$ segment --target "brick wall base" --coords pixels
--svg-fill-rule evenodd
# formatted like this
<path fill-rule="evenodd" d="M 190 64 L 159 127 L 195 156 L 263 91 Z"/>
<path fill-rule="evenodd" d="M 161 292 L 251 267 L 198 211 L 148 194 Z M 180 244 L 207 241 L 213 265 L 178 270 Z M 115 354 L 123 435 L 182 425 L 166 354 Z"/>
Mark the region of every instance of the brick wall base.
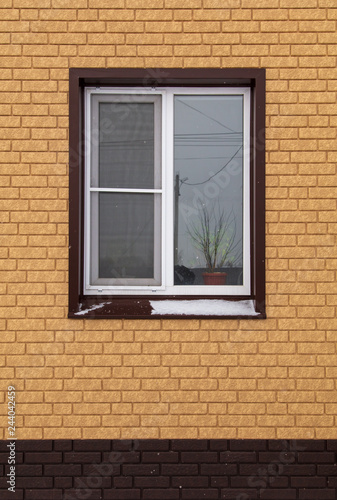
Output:
<path fill-rule="evenodd" d="M 10 453 L 9 441 L 0 441 L 1 476 L 0 495 L 2 500 L 51 500 L 99 499 L 160 500 L 197 499 L 256 500 L 261 499 L 288 500 L 335 500 L 337 496 L 337 440 L 150 440 L 40 440 L 17 440 L 15 444 L 15 468 L 16 482 L 15 493 L 9 491 L 7 482 L 9 470 L 8 460 Z"/>

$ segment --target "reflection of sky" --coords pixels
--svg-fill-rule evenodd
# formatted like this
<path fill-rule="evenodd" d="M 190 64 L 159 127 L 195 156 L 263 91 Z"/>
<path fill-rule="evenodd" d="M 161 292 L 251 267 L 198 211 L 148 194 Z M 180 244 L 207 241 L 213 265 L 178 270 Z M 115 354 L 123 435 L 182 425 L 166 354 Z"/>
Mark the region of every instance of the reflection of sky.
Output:
<path fill-rule="evenodd" d="M 210 207 L 223 207 L 226 214 L 235 213 L 237 240 L 242 240 L 242 202 L 243 100 L 242 96 L 213 96 L 175 96 L 175 146 L 174 151 L 175 175 L 179 174 L 179 189 L 178 254 L 179 258 L 178 263 L 190 268 L 197 266 L 204 267 L 204 262 L 201 255 L 196 260 L 197 253 L 187 232 L 187 227 L 197 223 L 198 206 L 202 203 Z M 243 253 L 239 245 L 239 254 Z"/>

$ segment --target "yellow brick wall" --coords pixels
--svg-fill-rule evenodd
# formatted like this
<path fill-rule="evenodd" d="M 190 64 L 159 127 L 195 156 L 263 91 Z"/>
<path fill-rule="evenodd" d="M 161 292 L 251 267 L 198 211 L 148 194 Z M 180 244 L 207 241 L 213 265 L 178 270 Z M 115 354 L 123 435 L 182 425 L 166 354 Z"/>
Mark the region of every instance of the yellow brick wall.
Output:
<path fill-rule="evenodd" d="M 0 96 L 1 230 L 2 236 L 0 283 L 0 355 L 2 439 L 7 437 L 6 392 L 8 384 L 17 386 L 17 438 L 337 438 L 337 396 L 336 241 L 337 219 L 336 203 L 337 53 L 336 42 L 337 0 L 104 0 L 0 0 Z M 68 212 L 68 67 L 266 67 L 267 82 L 267 320 L 67 320 Z"/>

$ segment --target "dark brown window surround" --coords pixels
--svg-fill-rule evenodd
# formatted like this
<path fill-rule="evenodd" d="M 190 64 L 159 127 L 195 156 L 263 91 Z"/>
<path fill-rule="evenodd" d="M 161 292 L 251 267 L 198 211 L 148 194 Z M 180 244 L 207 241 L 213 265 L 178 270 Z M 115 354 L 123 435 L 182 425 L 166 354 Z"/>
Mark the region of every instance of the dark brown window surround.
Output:
<path fill-rule="evenodd" d="M 77 319 L 119 318 L 140 319 L 193 318 L 236 319 L 232 316 L 215 316 L 159 315 L 151 315 L 150 298 L 134 296 L 90 296 L 82 294 L 83 286 L 83 211 L 84 133 L 83 129 L 84 89 L 87 85 L 128 87 L 141 86 L 178 86 L 185 87 L 246 86 L 252 88 L 251 128 L 252 132 L 251 179 L 251 296 L 220 296 L 204 297 L 174 296 L 170 297 L 157 295 L 155 299 L 151 296 L 151 300 L 178 300 L 201 299 L 252 300 L 258 315 L 241 317 L 249 319 L 261 319 L 266 317 L 265 310 L 265 127 L 265 70 L 253 68 L 223 69 L 172 69 L 168 68 L 158 69 L 81 69 L 71 68 L 69 75 L 69 152 L 69 313 L 67 317 Z M 108 301 L 110 303 L 95 310 L 94 306 Z M 76 315 L 79 311 L 88 309 L 85 314 Z"/>

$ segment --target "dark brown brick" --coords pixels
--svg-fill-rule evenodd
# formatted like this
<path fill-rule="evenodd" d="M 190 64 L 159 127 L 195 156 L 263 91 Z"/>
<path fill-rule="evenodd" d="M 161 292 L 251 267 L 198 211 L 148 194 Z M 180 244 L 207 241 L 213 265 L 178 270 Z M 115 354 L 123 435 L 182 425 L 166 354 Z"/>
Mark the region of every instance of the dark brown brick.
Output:
<path fill-rule="evenodd" d="M 336 500 L 336 491 L 329 490 L 313 489 L 308 490 L 306 489 L 301 490 L 300 488 L 299 493 L 299 499 L 302 500 Z"/>
<path fill-rule="evenodd" d="M 337 476 L 335 477 L 328 477 L 327 480 L 327 486 L 330 488 L 337 488 Z M 321 478 L 325 480 L 327 478 Z M 336 493 L 336 497 L 337 499 L 337 495 Z"/>
<path fill-rule="evenodd" d="M 139 463 L 140 461 L 140 452 L 130 451 L 131 452 L 112 451 L 111 452 L 107 452 L 103 453 L 103 461 L 107 463 L 115 464 L 130 463 Z"/>
<path fill-rule="evenodd" d="M 294 476 L 312 476 L 316 475 L 316 466 L 313 464 L 303 465 L 292 464 L 288 465 L 284 465 L 284 468 L 282 474 L 285 475 L 293 477 Z"/>
<path fill-rule="evenodd" d="M 53 442 L 50 440 L 18 440 L 16 446 L 16 450 L 19 451 L 25 451 L 23 452 L 34 451 L 38 452 L 41 451 L 52 451 Z"/>
<path fill-rule="evenodd" d="M 255 451 L 266 450 L 267 448 L 267 441 L 265 440 L 229 440 L 229 449 L 235 451 Z"/>
<path fill-rule="evenodd" d="M 97 463 L 93 464 L 84 464 L 83 467 L 83 472 L 84 476 L 115 476 L 120 475 L 121 467 L 119 464 L 103 463 Z"/>
<path fill-rule="evenodd" d="M 255 452 L 247 451 L 248 452 L 240 451 L 242 452 L 238 451 L 237 452 L 233 451 L 228 451 L 224 452 L 220 452 L 220 462 L 231 463 L 256 463 L 256 454 Z"/>
<path fill-rule="evenodd" d="M 16 476 L 42 476 L 42 465 L 28 465 L 22 464 L 24 465 L 17 465 L 16 468 Z M 55 474 L 49 474 L 45 472 L 44 476 L 51 476 Z"/>
<path fill-rule="evenodd" d="M 210 440 L 210 450 L 224 451 L 228 449 L 228 440 L 216 439 L 214 440 Z"/>
<path fill-rule="evenodd" d="M 218 456 L 217 452 L 214 452 L 207 451 L 203 452 L 182 452 L 181 455 L 181 462 L 184 463 L 214 463 L 218 462 Z"/>
<path fill-rule="evenodd" d="M 277 489 L 273 490 L 269 489 L 267 489 L 260 492 L 260 499 L 263 500 L 296 500 L 297 494 L 296 490 L 294 489 Z"/>
<path fill-rule="evenodd" d="M 207 499 L 211 500 L 215 499 L 215 500 L 219 498 L 217 489 L 207 488 L 209 489 L 183 489 L 182 492 L 182 499 L 185 500 L 194 500 Z"/>
<path fill-rule="evenodd" d="M 305 488 L 309 489 L 314 488 L 326 488 L 327 484 L 327 478 L 323 477 L 319 477 L 315 476 L 316 477 L 294 477 L 290 478 L 290 483 L 292 487 L 301 488 Z"/>
<path fill-rule="evenodd" d="M 208 441 L 206 440 L 172 440 L 171 444 L 172 450 L 179 451 L 203 451 L 208 449 Z"/>
<path fill-rule="evenodd" d="M 336 476 L 337 474 L 337 463 L 332 464 L 334 465 L 318 465 L 317 468 L 317 475 L 320 476 Z"/>
<path fill-rule="evenodd" d="M 166 476 L 157 476 L 153 477 L 135 477 L 134 479 L 134 483 L 135 487 L 144 488 L 168 488 L 170 484 L 170 478 Z"/>
<path fill-rule="evenodd" d="M 76 500 L 80 499 L 97 500 L 101 500 L 102 498 L 102 492 L 100 489 L 94 490 L 96 489 L 90 489 L 86 490 L 80 489 L 67 489 L 62 498 L 62 500 Z"/>
<path fill-rule="evenodd" d="M 129 451 L 138 450 L 140 441 L 135 440 L 122 440 L 120 441 L 113 441 L 112 445 L 112 449 L 116 451 Z"/>
<path fill-rule="evenodd" d="M 111 441 L 109 440 L 74 440 L 73 443 L 73 450 L 76 451 L 86 451 L 84 452 L 93 451 L 109 451 L 111 448 Z"/>
<path fill-rule="evenodd" d="M 144 491 L 143 489 L 143 494 L 142 498 L 145 500 L 178 500 L 180 492 L 176 489 L 154 489 L 148 490 L 150 489 L 145 489 Z"/>
<path fill-rule="evenodd" d="M 62 500 L 63 496 L 62 494 L 62 490 L 58 490 L 54 488 L 55 489 L 26 489 L 25 492 L 25 500 Z"/>
<path fill-rule="evenodd" d="M 54 450 L 57 451 L 71 451 L 73 448 L 73 441 L 69 440 L 56 440 L 53 442 L 54 446 Z"/>
<path fill-rule="evenodd" d="M 258 462 L 261 464 L 268 464 L 272 463 L 279 464 L 290 464 L 295 463 L 297 458 L 295 452 L 288 451 L 284 451 L 274 452 L 268 451 L 270 452 L 259 452 L 258 455 Z"/>
<path fill-rule="evenodd" d="M 335 453 L 331 452 L 323 452 L 319 453 L 315 452 L 302 452 L 298 453 L 298 462 L 301 463 L 325 463 L 330 464 L 335 462 Z"/>
<path fill-rule="evenodd" d="M 61 464 L 63 465 L 56 464 L 52 464 L 54 465 L 45 465 L 44 468 L 44 475 L 51 476 L 77 476 L 81 475 L 81 465 Z"/>
<path fill-rule="evenodd" d="M 62 488 L 67 489 L 72 488 L 73 484 L 73 478 L 71 477 L 54 477 L 54 486 L 57 488 Z"/>
<path fill-rule="evenodd" d="M 137 476 L 147 476 L 151 477 L 152 476 L 159 475 L 159 465 L 155 465 L 151 464 L 151 465 L 140 464 L 138 465 L 123 465 L 122 468 L 123 475 L 125 475 L 130 476 L 128 475 Z"/>
<path fill-rule="evenodd" d="M 296 452 L 310 450 L 310 449 L 315 450 L 324 449 L 325 444 L 324 441 L 318 441 L 320 440 L 315 441 L 313 440 L 311 444 L 312 448 L 309 447 L 310 440 L 271 440 L 267 442 L 267 448 L 271 451 L 291 451 Z"/>
<path fill-rule="evenodd" d="M 302 451 L 324 451 L 326 448 L 326 441 L 320 440 L 291 440 L 289 445 L 289 449 L 295 451 L 301 452 Z"/>
<path fill-rule="evenodd" d="M 163 464 L 161 467 L 162 474 L 165 475 L 175 476 L 188 475 L 197 475 L 198 473 L 198 466 L 194 464 L 193 465 L 181 464 Z"/>
<path fill-rule="evenodd" d="M 113 484 L 115 488 L 131 488 L 133 485 L 132 477 L 116 477 L 114 478 L 113 479 Z"/>
<path fill-rule="evenodd" d="M 0 453 L 0 463 L 3 464 L 8 464 L 9 452 L 8 451 Z M 15 456 L 15 460 L 16 464 L 20 464 L 23 463 L 23 453 L 21 452 L 17 453 L 16 451 Z"/>
<path fill-rule="evenodd" d="M 108 490 L 103 490 L 103 499 L 106 500 L 139 500 L 141 497 L 141 491 L 138 489 L 112 489 Z"/>
<path fill-rule="evenodd" d="M 29 488 L 33 489 L 40 488 L 49 489 L 47 488 L 52 488 L 53 484 L 53 478 L 51 477 L 23 477 L 19 476 L 21 477 L 16 477 L 16 486 L 18 489 L 23 488 Z M 63 486 L 58 486 L 54 483 L 55 487 L 57 488 Z"/>
<path fill-rule="evenodd" d="M 142 462 L 145 463 L 177 463 L 179 460 L 179 455 L 177 452 L 169 451 L 164 452 L 144 451 L 142 454 Z"/>
<path fill-rule="evenodd" d="M 61 452 L 57 452 L 53 451 L 55 452 L 29 452 L 25 453 L 25 463 L 30 464 L 35 464 L 33 463 L 41 464 L 52 463 L 57 464 L 62 462 L 62 454 Z"/>
<path fill-rule="evenodd" d="M 259 498 L 256 490 L 248 489 L 242 489 L 238 490 L 232 489 L 221 489 L 221 497 L 218 498 L 229 500 L 256 500 Z"/>
<path fill-rule="evenodd" d="M 174 487 L 183 488 L 187 487 L 192 488 L 206 488 L 208 485 L 208 481 L 209 481 L 208 477 L 204 476 L 196 476 L 198 477 L 193 476 L 189 477 L 190 476 L 180 476 L 176 477 L 172 477 L 171 482 L 172 480 L 172 486 Z"/>
<path fill-rule="evenodd" d="M 97 452 L 65 452 L 64 455 L 64 463 L 80 463 L 84 464 L 89 463 L 97 463 L 101 461 L 101 453 Z"/>
<path fill-rule="evenodd" d="M 328 440 L 327 443 L 327 450 L 329 451 L 333 450 L 331 451 L 337 451 L 337 440 Z M 321 442 L 324 443 L 324 442 L 325 441 Z"/>
<path fill-rule="evenodd" d="M 227 477 L 225 476 L 214 476 L 216 477 L 211 477 L 211 486 L 214 487 L 228 487 L 229 483 L 229 481 Z M 207 479 L 206 476 L 205 479 Z M 247 479 L 246 477 L 245 479 Z M 245 484 L 246 486 L 246 483 Z"/>
<path fill-rule="evenodd" d="M 233 464 L 201 464 L 200 469 L 201 476 L 202 475 L 230 475 L 237 474 L 237 466 Z"/>
<path fill-rule="evenodd" d="M 23 500 L 24 498 L 24 490 L 20 490 L 16 489 L 16 490 L 14 493 L 5 489 L 1 491 L 1 500 Z"/>
<path fill-rule="evenodd" d="M 136 449 L 140 451 L 165 451 L 169 450 L 170 442 L 169 440 L 138 440 L 138 445 Z"/>

